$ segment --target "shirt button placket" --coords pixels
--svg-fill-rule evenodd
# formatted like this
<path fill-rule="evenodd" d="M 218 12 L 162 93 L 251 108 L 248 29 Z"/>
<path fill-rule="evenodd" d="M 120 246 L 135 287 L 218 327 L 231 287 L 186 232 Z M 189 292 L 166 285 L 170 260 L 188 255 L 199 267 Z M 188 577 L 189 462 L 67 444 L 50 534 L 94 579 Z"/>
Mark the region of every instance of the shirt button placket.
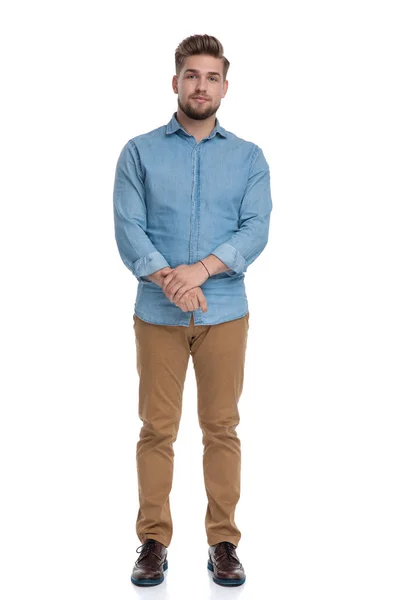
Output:
<path fill-rule="evenodd" d="M 200 200 L 199 196 L 200 192 L 200 145 L 196 143 L 192 151 L 192 166 L 193 170 L 192 185 L 191 207 L 190 230 L 189 255 L 189 264 L 193 264 L 197 261 L 198 251 L 199 218 Z"/>

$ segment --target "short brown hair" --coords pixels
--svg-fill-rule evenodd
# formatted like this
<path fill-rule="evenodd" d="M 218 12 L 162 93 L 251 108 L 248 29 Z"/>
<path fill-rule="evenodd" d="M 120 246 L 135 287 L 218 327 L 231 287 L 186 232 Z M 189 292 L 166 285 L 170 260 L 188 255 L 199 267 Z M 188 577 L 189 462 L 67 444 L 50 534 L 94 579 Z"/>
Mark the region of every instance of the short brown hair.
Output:
<path fill-rule="evenodd" d="M 230 63 L 224 55 L 223 52 L 223 47 L 220 41 L 216 37 L 205 34 L 203 35 L 193 35 L 186 38 L 177 46 L 175 53 L 175 61 L 176 75 L 178 76 L 184 63 L 186 58 L 193 55 L 204 54 L 210 55 L 216 58 L 221 58 L 223 62 L 223 77 L 225 81 L 230 64 Z"/>

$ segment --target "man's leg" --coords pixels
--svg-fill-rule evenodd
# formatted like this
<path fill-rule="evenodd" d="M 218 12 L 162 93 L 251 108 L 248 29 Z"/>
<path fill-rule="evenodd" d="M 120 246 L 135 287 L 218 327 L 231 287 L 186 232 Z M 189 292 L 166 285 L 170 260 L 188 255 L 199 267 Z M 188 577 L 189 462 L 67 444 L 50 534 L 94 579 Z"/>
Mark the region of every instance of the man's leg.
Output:
<path fill-rule="evenodd" d="M 203 457 L 204 480 L 208 501 L 205 522 L 208 545 L 213 545 L 223 541 L 229 541 L 237 546 L 241 535 L 234 518 L 235 510 L 240 494 L 241 452 L 240 441 L 235 430 L 239 422 L 238 402 L 243 389 L 245 355 L 249 324 L 249 313 L 242 318 L 210 326 L 196 326 L 191 352 L 195 371 L 198 393 L 198 416 L 203 435 L 204 452 Z"/>
<path fill-rule="evenodd" d="M 137 368 L 139 379 L 139 416 L 143 423 L 140 433 L 136 452 L 138 478 L 139 508 L 136 525 L 136 532 L 142 544 L 149 537 L 168 547 L 171 541 L 173 528 L 170 507 L 169 496 L 172 486 L 174 459 L 173 444 L 177 437 L 182 408 L 182 396 L 190 353 L 187 327 L 159 325 L 148 323 L 133 315 L 136 344 Z"/>

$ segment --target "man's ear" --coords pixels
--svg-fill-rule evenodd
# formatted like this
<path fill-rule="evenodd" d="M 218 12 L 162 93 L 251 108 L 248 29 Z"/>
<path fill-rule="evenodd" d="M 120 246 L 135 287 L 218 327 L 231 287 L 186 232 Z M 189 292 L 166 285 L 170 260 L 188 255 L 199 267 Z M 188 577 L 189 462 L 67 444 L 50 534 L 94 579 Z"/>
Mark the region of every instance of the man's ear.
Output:
<path fill-rule="evenodd" d="M 178 91 L 178 79 L 176 75 L 174 75 L 172 79 L 172 86 L 173 90 L 177 95 Z"/>

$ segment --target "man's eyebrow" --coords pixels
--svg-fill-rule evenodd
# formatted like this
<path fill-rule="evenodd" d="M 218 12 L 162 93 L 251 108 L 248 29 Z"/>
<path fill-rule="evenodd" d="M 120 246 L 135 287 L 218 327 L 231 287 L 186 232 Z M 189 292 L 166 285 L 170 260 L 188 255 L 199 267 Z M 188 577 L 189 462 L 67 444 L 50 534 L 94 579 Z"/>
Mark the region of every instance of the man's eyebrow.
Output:
<path fill-rule="evenodd" d="M 185 70 L 185 73 L 190 72 L 199 73 L 200 71 L 196 69 L 190 69 L 192 68 Z M 220 76 L 220 73 L 212 71 L 208 71 L 207 74 L 212 75 L 216 75 Z"/>

